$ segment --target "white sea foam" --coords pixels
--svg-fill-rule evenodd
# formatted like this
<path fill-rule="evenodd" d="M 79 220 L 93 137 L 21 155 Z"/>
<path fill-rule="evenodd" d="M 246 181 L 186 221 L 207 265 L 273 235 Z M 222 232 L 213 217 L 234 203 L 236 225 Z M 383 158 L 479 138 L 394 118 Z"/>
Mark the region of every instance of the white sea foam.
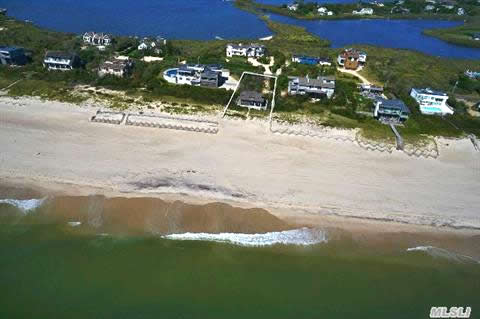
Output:
<path fill-rule="evenodd" d="M 163 236 L 163 238 L 175 240 L 188 240 L 211 241 L 228 243 L 243 246 L 269 246 L 278 244 L 289 245 L 312 245 L 327 242 L 327 237 L 324 231 L 317 229 L 302 228 L 298 229 L 278 232 L 271 232 L 260 234 L 227 233 L 220 233 L 216 234 L 210 233 L 192 233 L 172 234 Z"/>
<path fill-rule="evenodd" d="M 43 199 L 30 199 L 26 200 L 8 199 L 0 199 L 0 204 L 5 203 L 16 207 L 22 211 L 24 213 L 28 213 L 28 212 L 37 208 L 41 206 L 45 200 L 45 198 L 41 198 Z"/>
<path fill-rule="evenodd" d="M 71 221 L 73 222 L 68 222 L 67 224 L 72 227 L 77 227 L 81 225 L 83 223 L 76 221 Z"/>
<path fill-rule="evenodd" d="M 477 260 L 470 256 L 464 255 L 449 251 L 445 249 L 432 246 L 416 246 L 418 247 L 407 248 L 406 252 L 412 252 L 419 251 L 424 252 L 431 256 L 436 257 L 440 257 L 445 258 L 459 262 L 477 263 L 480 264 L 480 261 Z"/>

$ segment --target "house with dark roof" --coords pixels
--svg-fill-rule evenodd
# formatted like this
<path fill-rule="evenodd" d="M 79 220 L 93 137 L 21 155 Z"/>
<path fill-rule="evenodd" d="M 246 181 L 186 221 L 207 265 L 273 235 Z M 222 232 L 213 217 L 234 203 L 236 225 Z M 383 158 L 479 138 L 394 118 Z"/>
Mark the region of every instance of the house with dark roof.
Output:
<path fill-rule="evenodd" d="M 45 55 L 43 63 L 44 67 L 50 70 L 58 70 L 67 71 L 72 70 L 80 66 L 80 60 L 76 54 L 67 52 L 55 51 L 47 51 Z"/>
<path fill-rule="evenodd" d="M 330 66 L 331 62 L 329 58 L 314 57 L 301 55 L 293 55 L 292 58 L 292 62 L 297 63 L 309 65 L 321 65 Z"/>
<path fill-rule="evenodd" d="M 374 117 L 382 121 L 391 122 L 403 122 L 407 120 L 410 114 L 410 110 L 402 100 L 396 99 L 389 100 L 381 98 L 378 98 L 375 102 Z"/>
<path fill-rule="evenodd" d="M 200 73 L 200 86 L 207 87 L 216 88 L 220 86 L 221 73 L 217 72 L 214 71 L 208 68 L 205 68 L 203 72 Z"/>
<path fill-rule="evenodd" d="M 239 96 L 237 100 L 237 105 L 243 107 L 251 108 L 259 110 L 266 110 L 268 104 L 268 100 L 264 98 L 262 94 L 258 92 L 254 91 L 242 91 Z"/>
<path fill-rule="evenodd" d="M 320 76 L 317 78 L 310 79 L 307 75 L 307 77 L 289 77 L 288 92 L 289 95 L 307 95 L 313 98 L 321 98 L 325 97 L 329 99 L 334 95 L 335 89 L 335 76 Z"/>
<path fill-rule="evenodd" d="M 23 48 L 17 47 L 12 47 L 0 46 L 0 65 L 25 65 L 28 61 L 28 59 Z"/>
<path fill-rule="evenodd" d="M 474 33 L 472 36 L 472 39 L 476 41 L 480 41 L 480 32 L 476 32 L 478 33 Z"/>

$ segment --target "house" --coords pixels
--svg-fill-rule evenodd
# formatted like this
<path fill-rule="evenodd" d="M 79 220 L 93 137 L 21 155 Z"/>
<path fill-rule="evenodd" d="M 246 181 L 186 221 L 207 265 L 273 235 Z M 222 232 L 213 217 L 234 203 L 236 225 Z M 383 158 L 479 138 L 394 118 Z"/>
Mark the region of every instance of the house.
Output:
<path fill-rule="evenodd" d="M 411 88 L 410 96 L 414 98 L 420 106 L 420 110 L 423 114 L 427 114 L 432 115 L 432 114 L 439 115 L 453 114 L 454 110 L 447 104 L 448 96 L 446 93 L 440 91 L 436 91 L 429 88 L 422 89 L 416 88 Z"/>
<path fill-rule="evenodd" d="M 426 5 L 424 10 L 427 11 L 431 11 L 435 9 L 436 8 L 432 5 Z"/>
<path fill-rule="evenodd" d="M 326 15 L 329 16 L 333 16 L 333 12 L 328 10 L 326 7 L 319 7 L 317 10 L 318 14 L 322 15 L 322 16 Z"/>
<path fill-rule="evenodd" d="M 228 44 L 226 48 L 226 56 L 229 57 L 235 56 L 256 57 L 263 57 L 265 54 L 265 47 L 264 45 L 254 44 L 245 45 L 241 43 L 239 44 Z"/>
<path fill-rule="evenodd" d="M 261 93 L 254 91 L 242 91 L 239 96 L 237 100 L 237 105 L 243 107 L 251 108 L 259 110 L 266 110 L 268 104 L 268 100 L 265 99 Z"/>
<path fill-rule="evenodd" d="M 409 109 L 402 100 L 396 99 L 389 100 L 381 98 L 375 100 L 374 117 L 384 122 L 403 122 L 407 120 L 410 114 L 410 110 Z"/>
<path fill-rule="evenodd" d="M 357 15 L 373 15 L 374 11 L 372 8 L 362 8 L 361 10 L 357 11 L 358 10 L 354 10 L 353 9 L 352 14 Z"/>
<path fill-rule="evenodd" d="M 221 73 L 217 72 L 214 71 L 208 68 L 205 68 L 203 72 L 200 75 L 200 86 L 207 87 L 216 88 L 220 86 Z"/>
<path fill-rule="evenodd" d="M 331 62 L 328 58 L 324 58 L 307 56 L 297 55 L 293 55 L 292 58 L 292 62 L 297 63 L 310 65 L 314 65 L 331 66 Z"/>
<path fill-rule="evenodd" d="M 116 58 L 112 60 L 108 60 L 104 62 L 99 66 L 98 74 L 101 78 L 106 75 L 111 75 L 119 77 L 123 77 L 129 74 L 133 67 L 133 62 L 129 59 L 120 59 Z"/>
<path fill-rule="evenodd" d="M 472 36 L 472 39 L 476 41 L 480 41 L 480 32 L 476 33 L 475 32 Z"/>
<path fill-rule="evenodd" d="M 108 46 L 112 44 L 113 39 L 111 35 L 104 33 L 87 32 L 83 34 L 83 39 L 84 43 L 96 46 Z"/>
<path fill-rule="evenodd" d="M 298 3 L 294 3 L 287 6 L 287 8 L 288 10 L 293 11 L 297 11 L 299 6 L 299 4 Z"/>
<path fill-rule="evenodd" d="M 8 10 L 4 8 L 0 8 L 0 15 L 6 15 L 7 11 Z"/>
<path fill-rule="evenodd" d="M 358 67 L 366 63 L 367 55 L 365 52 L 350 48 L 351 49 L 346 49 L 340 53 L 338 57 L 337 58 L 337 62 L 338 64 L 346 69 L 356 70 Z"/>
<path fill-rule="evenodd" d="M 0 65 L 25 65 L 28 61 L 28 59 L 23 48 L 15 47 L 10 47 L 0 46 Z"/>
<path fill-rule="evenodd" d="M 363 95 L 370 96 L 380 96 L 383 94 L 384 90 L 384 88 L 373 85 L 367 84 L 360 84 L 358 87 L 360 91 Z"/>
<path fill-rule="evenodd" d="M 164 72 L 164 78 L 167 82 L 175 84 L 183 84 L 188 85 L 210 87 L 215 88 L 220 87 L 229 76 L 230 74 L 229 70 L 223 69 L 223 65 L 213 64 L 208 65 L 198 64 L 184 64 L 176 68 L 169 69 Z"/>
<path fill-rule="evenodd" d="M 140 43 L 137 48 L 139 51 L 148 50 L 152 50 L 157 54 L 163 53 L 161 47 L 166 45 L 167 41 L 165 38 L 161 37 L 156 37 L 155 39 L 147 38 L 142 39 Z"/>
<path fill-rule="evenodd" d="M 462 8 L 458 8 L 457 13 L 457 15 L 461 16 L 465 15 L 465 10 Z"/>
<path fill-rule="evenodd" d="M 315 79 L 311 79 L 307 76 L 308 77 L 289 77 L 288 92 L 289 95 L 307 95 L 313 98 L 320 98 L 325 97 L 329 99 L 334 95 L 335 89 L 335 77 L 331 76 L 319 77 Z"/>
<path fill-rule="evenodd" d="M 44 67 L 50 70 L 57 70 L 68 71 L 80 66 L 80 60 L 76 54 L 58 51 L 47 51 L 45 55 L 43 63 Z"/>
<path fill-rule="evenodd" d="M 466 70 L 464 74 L 471 79 L 480 79 L 480 72 L 472 71 L 470 70 Z"/>

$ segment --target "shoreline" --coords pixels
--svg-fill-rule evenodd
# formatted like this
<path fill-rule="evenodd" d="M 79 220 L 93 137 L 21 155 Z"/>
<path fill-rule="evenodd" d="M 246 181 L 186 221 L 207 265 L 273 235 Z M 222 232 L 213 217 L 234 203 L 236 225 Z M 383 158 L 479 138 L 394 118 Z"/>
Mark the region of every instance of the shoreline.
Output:
<path fill-rule="evenodd" d="M 97 108 L 23 98 L 12 104 L 5 103 L 6 99 L 0 100 L 1 133 L 0 142 L 7 149 L 1 160 L 0 184 L 18 187 L 32 187 L 49 194 L 76 195 L 102 194 L 107 197 L 150 197 L 201 205 L 214 202 L 220 202 L 243 208 L 262 208 L 289 222 L 333 225 L 337 222 L 344 225 L 357 223 L 391 225 L 404 231 L 418 227 L 472 234 L 480 231 L 480 217 L 473 212 L 480 211 L 480 202 L 475 196 L 480 180 L 478 172 L 478 154 L 468 140 L 439 140 L 440 155 L 437 159 L 412 158 L 400 152 L 385 153 L 365 150 L 354 143 L 322 138 L 272 134 L 265 122 L 219 120 L 219 134 L 212 134 L 92 123 L 88 121 Z"/>

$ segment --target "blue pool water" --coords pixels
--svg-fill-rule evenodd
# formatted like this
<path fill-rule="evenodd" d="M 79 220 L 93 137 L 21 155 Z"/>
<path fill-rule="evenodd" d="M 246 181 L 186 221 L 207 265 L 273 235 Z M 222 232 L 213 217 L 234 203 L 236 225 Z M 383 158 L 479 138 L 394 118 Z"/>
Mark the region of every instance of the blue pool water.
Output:
<path fill-rule="evenodd" d="M 167 76 L 172 77 L 176 75 L 177 73 L 177 69 L 168 69 L 170 70 L 166 71 Z"/>
<path fill-rule="evenodd" d="M 60 31 L 80 33 L 87 31 L 101 31 L 121 35 L 159 35 L 172 39 L 194 39 L 205 40 L 220 37 L 226 39 L 244 38 L 257 39 L 271 34 L 265 24 L 254 15 L 235 8 L 231 1 L 219 0 L 138 0 L 134 1 L 126 0 L 0 0 L 0 7 L 8 8 L 8 14 L 19 19 L 28 19 L 41 26 Z M 417 20 L 350 20 L 328 21 L 305 21 L 272 14 L 272 20 L 303 26 L 313 33 L 330 40 L 334 48 L 358 44 L 367 44 L 385 47 L 410 49 L 437 56 L 460 58 L 480 59 L 480 49 L 467 48 L 450 44 L 435 38 L 422 35 L 424 29 L 456 26 L 460 22 Z M 280 0 L 261 0 L 281 3 Z"/>

